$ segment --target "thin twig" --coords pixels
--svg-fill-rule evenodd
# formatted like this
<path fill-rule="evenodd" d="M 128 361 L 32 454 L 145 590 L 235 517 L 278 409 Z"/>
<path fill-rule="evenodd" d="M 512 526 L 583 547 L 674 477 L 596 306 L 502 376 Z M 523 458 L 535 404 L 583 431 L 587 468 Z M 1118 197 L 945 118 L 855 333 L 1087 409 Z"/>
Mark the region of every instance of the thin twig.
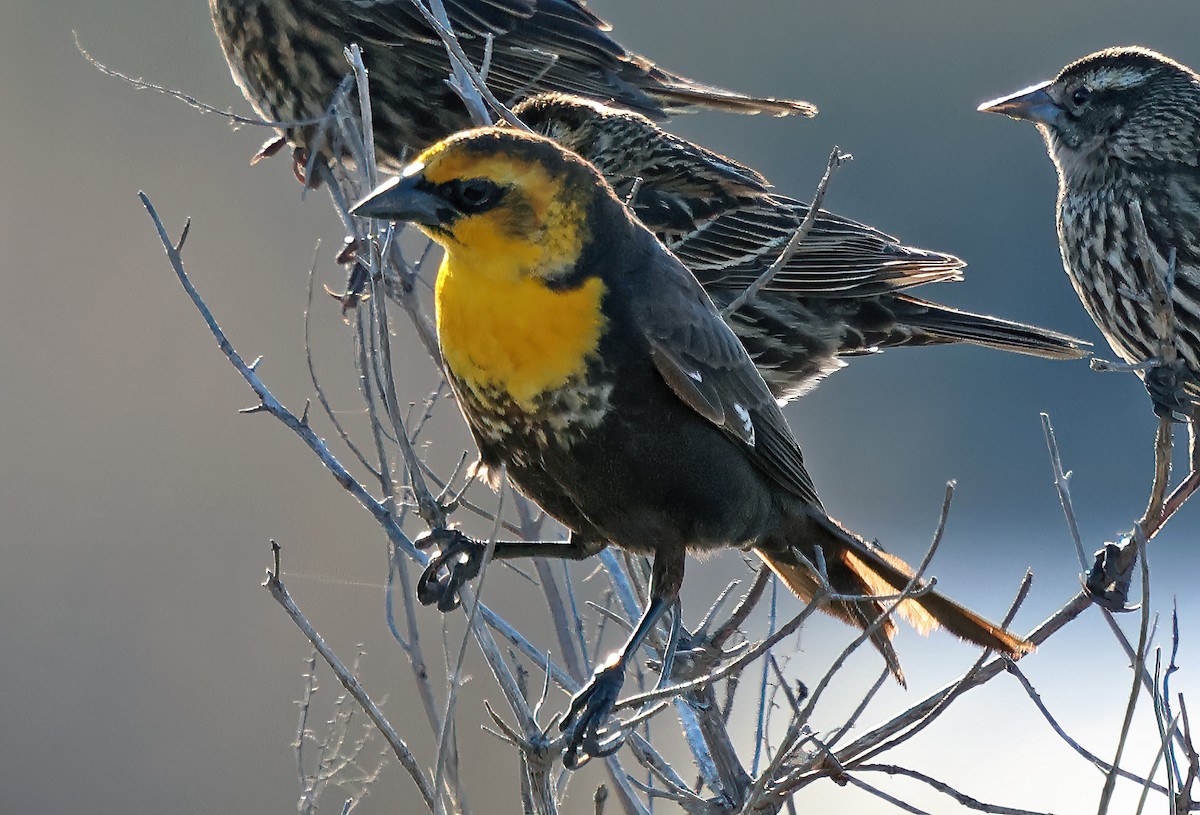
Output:
<path fill-rule="evenodd" d="M 1163 734 L 1150 769 L 1146 777 L 1147 779 L 1143 785 L 1135 815 L 1140 815 L 1143 811 L 1150 790 L 1158 785 L 1151 784 L 1151 780 L 1157 772 L 1159 764 L 1167 753 L 1172 738 L 1179 724 L 1179 718 L 1177 717 L 1170 721 Z M 1173 800 L 1175 796 L 1173 792 L 1168 791 L 1169 799 Z M 1172 777 L 1168 770 L 1168 778 Z"/>
<path fill-rule="evenodd" d="M 435 766 L 435 789 L 441 790 L 442 775 L 448 760 L 452 760 L 457 751 L 450 747 L 456 711 L 458 693 L 461 687 L 467 650 L 479 608 L 478 597 L 482 596 L 489 565 L 494 554 L 500 526 L 497 520 L 488 539 L 481 566 L 476 591 L 476 600 L 468 612 L 467 629 L 462 638 L 453 670 L 450 676 L 445 708 L 442 718 L 442 729 L 438 736 L 437 760 Z M 507 487 L 507 477 L 502 477 L 495 515 L 497 519 L 501 518 Z M 445 799 L 440 797 L 436 812 L 440 815 L 444 812 Z M 518 686 L 517 691 L 519 698 L 525 699 Z"/>
<path fill-rule="evenodd" d="M 319 123 L 320 117 L 316 118 L 287 121 L 269 121 L 256 117 L 247 117 L 234 114 L 230 111 L 217 108 L 187 94 L 151 83 L 143 79 L 131 77 L 100 62 L 81 45 L 78 32 L 73 30 L 72 33 L 77 50 L 91 65 L 105 75 L 122 80 L 140 89 L 153 91 L 176 99 L 201 112 L 217 115 L 236 125 L 259 126 L 283 130 L 311 126 Z"/>
<path fill-rule="evenodd" d="M 743 306 L 757 295 L 759 291 L 769 284 L 786 265 L 798 250 L 811 231 L 819 213 L 832 175 L 846 161 L 853 157 L 843 153 L 835 146 L 829 157 L 826 169 L 818 185 L 806 216 L 791 237 L 780 254 L 767 270 L 748 286 L 721 311 L 721 316 L 727 320 Z"/>
<path fill-rule="evenodd" d="M 971 680 L 979 673 L 992 653 L 991 649 L 985 649 L 967 672 L 962 675 L 949 692 L 941 697 L 937 704 L 906 730 L 888 741 L 877 746 L 865 754 L 855 758 L 857 762 L 865 761 L 891 750 L 900 744 L 910 739 L 932 724 L 970 685 Z M 1027 596 L 1033 581 L 1032 571 L 1028 569 L 1019 586 L 1015 597 L 1000 624 L 1000 628 L 1007 629 Z"/>
<path fill-rule="evenodd" d="M 1029 679 L 1016 664 L 1009 661 L 1007 669 L 1020 683 L 1035 706 L 1058 736 L 1079 755 L 1105 773 L 1113 772 L 1113 766 L 1085 748 L 1069 735 L 1050 712 Z M 1115 769 L 1121 777 L 1142 785 L 1149 784 L 1155 791 L 1167 794 L 1167 789 L 1120 767 Z"/>
<path fill-rule="evenodd" d="M 995 815 L 1048 815 L 1047 813 L 986 803 L 980 801 L 957 790 L 943 782 L 918 771 L 890 764 L 869 764 L 856 766 L 853 772 L 880 772 L 909 778 L 920 782 L 950 797 L 966 808 Z"/>
<path fill-rule="evenodd" d="M 1140 693 L 1150 619 L 1150 595 L 1149 572 L 1146 548 L 1146 540 L 1140 529 L 1135 529 L 1134 540 L 1137 547 L 1137 555 L 1141 563 L 1142 603 L 1138 645 L 1133 670 L 1134 675 L 1130 693 L 1112 767 L 1106 777 L 1098 807 L 1098 815 L 1106 815 L 1111 801 L 1125 744 L 1131 728 L 1133 716 Z"/>
<path fill-rule="evenodd" d="M 753 803 L 763 795 L 770 780 L 779 776 L 783 765 L 794 748 L 799 744 L 805 728 L 817 704 L 834 677 L 852 653 L 870 638 L 873 633 L 883 624 L 910 595 L 921 587 L 921 579 L 942 541 L 956 483 L 950 480 L 947 484 L 938 523 L 930 545 L 899 597 L 887 605 L 881 613 L 842 651 L 810 694 L 804 709 L 793 720 L 773 759 L 767 769 L 757 778 L 742 811 L 750 811 Z"/>
<path fill-rule="evenodd" d="M 282 583 L 280 576 L 280 547 L 272 541 L 273 559 L 273 568 L 268 570 L 266 580 L 263 584 L 330 667 L 342 685 L 355 699 L 391 747 L 400 763 L 413 779 L 427 807 L 433 811 L 435 798 L 433 790 L 414 755 L 358 681 L 331 649 L 303 614 Z"/>
<path fill-rule="evenodd" d="M 1083 546 L 1070 495 L 1069 481 L 1072 473 L 1064 470 L 1062 460 L 1053 426 L 1049 414 L 1042 412 L 1040 416 L 1051 459 L 1055 484 L 1081 568 L 1087 571 L 1089 564 Z"/>
<path fill-rule="evenodd" d="M 962 693 L 985 684 L 1004 671 L 1006 660 L 998 657 L 990 661 L 980 669 L 962 677 L 935 691 L 891 719 L 877 726 L 854 742 L 836 753 L 837 758 L 845 764 L 920 721 L 939 705 L 950 693 Z M 1079 592 L 1047 619 L 1023 638 L 1032 644 L 1039 645 L 1076 618 L 1091 605 L 1091 600 L 1085 592 Z"/>

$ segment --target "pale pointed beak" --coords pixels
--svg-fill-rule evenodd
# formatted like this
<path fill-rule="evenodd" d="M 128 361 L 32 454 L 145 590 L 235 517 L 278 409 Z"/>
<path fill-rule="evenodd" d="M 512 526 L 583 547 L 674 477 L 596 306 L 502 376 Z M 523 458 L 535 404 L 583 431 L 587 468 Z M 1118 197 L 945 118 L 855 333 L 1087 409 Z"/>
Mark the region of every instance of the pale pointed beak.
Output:
<path fill-rule="evenodd" d="M 1056 123 L 1063 112 L 1063 108 L 1055 102 L 1047 90 L 1053 81 L 1047 81 L 985 103 L 978 107 L 978 111 L 1002 114 L 1013 118 L 1051 126 Z"/>
<path fill-rule="evenodd" d="M 390 179 L 376 188 L 350 209 L 351 214 L 361 217 L 368 217 L 407 222 L 436 228 L 454 217 L 456 213 L 453 207 L 431 191 L 420 188 L 422 178 L 418 173 L 412 173 Z"/>

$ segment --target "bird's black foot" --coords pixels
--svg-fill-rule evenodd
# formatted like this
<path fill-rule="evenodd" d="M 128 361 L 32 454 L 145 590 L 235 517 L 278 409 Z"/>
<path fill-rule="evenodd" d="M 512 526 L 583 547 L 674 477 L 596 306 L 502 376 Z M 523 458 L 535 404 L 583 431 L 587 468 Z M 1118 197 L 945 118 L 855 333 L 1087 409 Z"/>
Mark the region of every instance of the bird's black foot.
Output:
<path fill-rule="evenodd" d="M 424 605 L 436 604 L 440 611 L 447 612 L 457 608 L 461 602 L 459 594 L 462 586 L 479 573 L 486 548 L 485 544 L 472 540 L 458 530 L 450 529 L 435 529 L 421 536 L 413 543 L 422 550 L 436 545 L 439 552 L 432 557 L 417 583 L 417 598 Z"/>
<path fill-rule="evenodd" d="M 1133 569 L 1137 556 L 1137 548 L 1132 539 L 1126 538 L 1119 543 L 1106 543 L 1104 547 L 1096 552 L 1094 565 L 1087 575 L 1084 584 L 1085 591 L 1095 603 L 1113 612 L 1125 612 L 1137 610 L 1138 605 L 1129 606 L 1128 599 Z"/>
<path fill-rule="evenodd" d="M 588 684 L 574 696 L 566 714 L 559 726 L 560 730 L 570 735 L 564 754 L 564 766 L 571 771 L 580 768 L 591 759 L 612 755 L 623 743 L 623 734 L 612 734 L 604 724 L 617 700 L 624 681 L 625 666 L 623 660 L 618 659 L 610 664 L 597 669 Z"/>
<path fill-rule="evenodd" d="M 1156 365 L 1148 370 L 1144 378 L 1144 384 L 1151 398 L 1156 416 L 1178 422 L 1185 421 L 1192 416 L 1193 406 L 1184 386 L 1194 379 L 1182 364 L 1174 365 Z"/>

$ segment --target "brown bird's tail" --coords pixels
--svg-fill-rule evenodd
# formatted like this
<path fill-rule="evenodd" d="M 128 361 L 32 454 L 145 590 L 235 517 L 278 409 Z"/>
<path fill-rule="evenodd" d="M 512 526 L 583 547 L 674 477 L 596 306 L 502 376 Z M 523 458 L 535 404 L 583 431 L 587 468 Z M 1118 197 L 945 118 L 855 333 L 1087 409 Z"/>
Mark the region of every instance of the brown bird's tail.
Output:
<path fill-rule="evenodd" d="M 912 334 L 910 339 L 896 344 L 919 345 L 964 342 L 995 349 L 1051 359 L 1076 359 L 1086 356 L 1088 343 L 1068 335 L 1035 326 L 960 310 L 905 295 L 897 295 L 893 307 L 897 322 Z"/>
<path fill-rule="evenodd" d="M 839 595 L 893 595 L 902 592 L 912 578 L 913 571 L 905 562 L 858 537 L 817 511 L 803 518 L 789 548 L 756 548 L 756 552 L 797 597 L 804 601 L 812 599 L 821 587 L 818 578 L 797 556 L 796 551 L 816 564 L 815 547 L 821 546 L 831 587 Z M 904 600 L 895 612 L 923 634 L 940 627 L 964 640 L 1017 658 L 1034 650 L 1034 646 L 935 591 L 931 590 L 918 596 Z M 822 606 L 822 610 L 864 630 L 883 613 L 888 602 L 873 600 L 836 600 Z M 906 683 L 899 661 L 890 641 L 896 630 L 894 620 L 886 619 L 869 637 L 902 687 Z"/>
<path fill-rule="evenodd" d="M 793 115 L 812 117 L 818 112 L 816 106 L 806 101 L 756 97 L 688 81 L 676 76 L 673 81 L 664 82 L 663 86 L 646 88 L 647 93 L 657 101 L 666 113 L 689 112 L 700 109 L 710 109 L 749 115 L 764 113 L 777 117 Z"/>

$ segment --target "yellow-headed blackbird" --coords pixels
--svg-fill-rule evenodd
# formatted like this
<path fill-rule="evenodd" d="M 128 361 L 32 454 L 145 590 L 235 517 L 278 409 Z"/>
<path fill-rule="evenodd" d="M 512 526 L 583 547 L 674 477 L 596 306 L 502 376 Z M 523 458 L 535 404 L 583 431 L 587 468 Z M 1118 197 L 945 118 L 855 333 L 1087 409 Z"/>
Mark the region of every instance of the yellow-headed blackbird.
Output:
<path fill-rule="evenodd" d="M 443 43 L 412 0 L 209 0 L 213 21 L 236 83 L 261 116 L 270 121 L 310 120 L 321 116 L 348 67 L 342 51 L 352 42 L 360 45 L 372 77 L 371 85 L 376 148 L 381 166 L 399 169 L 407 148 L 418 149 L 472 124 L 462 101 L 445 83 L 452 68 Z M 486 66 L 486 82 L 500 101 L 510 103 L 538 91 L 563 91 L 617 103 L 657 118 L 702 107 L 749 113 L 813 115 L 817 110 L 807 102 L 752 97 L 695 82 L 661 68 L 645 57 L 627 51 L 608 34 L 609 26 L 578 0 L 444 0 L 447 17 L 466 55 L 477 69 Z M 307 149 L 315 129 L 309 126 L 284 133 L 295 148 Z"/>
<path fill-rule="evenodd" d="M 980 110 L 999 113 L 1038 124 L 1058 172 L 1057 220 L 1060 249 L 1066 271 L 1083 304 L 1117 355 L 1128 363 L 1151 363 L 1140 371 L 1160 416 L 1192 416 L 1200 395 L 1200 74 L 1147 48 L 1126 47 L 1103 50 L 1067 65 L 1054 79 L 980 106 Z M 1159 364 L 1164 339 L 1151 292 L 1167 286 L 1173 311 L 1173 345 L 1179 361 L 1174 367 Z M 1139 246 L 1136 210 L 1140 209 L 1153 258 L 1150 264 Z M 1173 252 L 1175 280 L 1163 280 Z"/>
<path fill-rule="evenodd" d="M 903 562 L 843 529 L 827 516 L 805 469 L 801 452 L 775 400 L 743 347 L 690 273 L 631 214 L 592 166 L 544 137 L 490 127 L 458 134 L 424 151 L 402 174 L 357 205 L 356 214 L 412 222 L 443 246 L 446 254 L 436 282 L 437 329 L 446 371 L 487 469 L 504 465 L 513 484 L 571 530 L 567 542 L 499 542 L 495 557 L 544 556 L 583 559 L 610 544 L 654 556 L 649 606 L 617 658 L 601 667 L 572 703 L 562 727 L 572 732 L 565 762 L 573 767 L 598 750 L 604 720 L 619 692 L 626 663 L 681 590 L 686 551 L 729 547 L 752 548 L 801 599 L 818 592 L 818 578 L 804 563 L 826 562 L 830 585 L 842 595 L 890 594 L 907 585 L 911 572 Z M 962 638 L 1016 656 L 1030 649 L 1028 644 L 932 590 L 902 604 L 901 613 L 922 630 L 940 625 Z M 446 546 L 422 576 L 423 599 L 451 607 L 457 586 L 478 568 L 484 547 L 457 533 L 445 533 Z M 864 628 L 881 613 L 881 602 L 838 599 L 824 609 Z M 872 637 L 897 679 L 903 680 L 888 622 Z"/>
<path fill-rule="evenodd" d="M 845 365 L 842 358 L 899 346 L 921 346 L 963 342 L 1054 359 L 1083 357 L 1082 342 L 1046 329 L 950 308 L 901 292 L 924 283 L 961 279 L 962 261 L 953 256 L 903 245 L 896 238 L 857 222 L 822 210 L 799 248 L 763 291 L 730 315 L 730 322 L 777 398 L 790 398 L 813 388 L 822 376 Z M 771 267 L 809 212 L 808 204 L 774 193 L 766 179 L 749 167 L 666 132 L 644 116 L 577 97 L 543 93 L 520 104 L 513 110 L 525 124 L 593 163 L 642 221 L 691 270 L 720 310 Z"/>

